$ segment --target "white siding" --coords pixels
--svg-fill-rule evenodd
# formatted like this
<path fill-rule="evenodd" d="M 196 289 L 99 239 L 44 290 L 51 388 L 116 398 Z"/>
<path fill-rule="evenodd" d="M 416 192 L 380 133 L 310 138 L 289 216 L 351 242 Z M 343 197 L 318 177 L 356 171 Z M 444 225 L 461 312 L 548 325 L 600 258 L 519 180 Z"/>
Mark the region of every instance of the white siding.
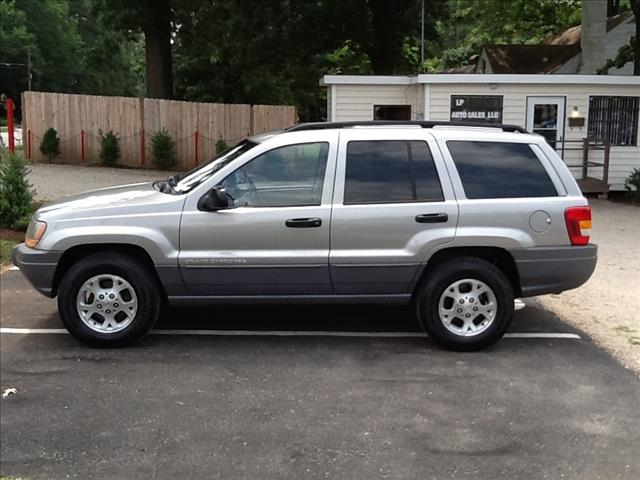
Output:
<path fill-rule="evenodd" d="M 567 148 L 579 148 L 579 142 L 587 135 L 589 95 L 619 95 L 640 96 L 640 86 L 592 85 L 573 85 L 569 84 L 557 85 L 506 84 L 496 85 L 492 88 L 487 84 L 433 84 L 431 88 L 431 97 L 430 120 L 449 120 L 450 106 L 450 96 L 458 94 L 467 95 L 479 94 L 488 95 L 503 95 L 503 123 L 526 126 L 526 96 L 562 96 L 566 98 L 565 115 L 569 116 L 575 105 L 585 120 L 585 128 L 570 128 L 565 121 L 565 138 L 567 142 Z M 640 168 L 640 138 L 636 147 L 611 147 L 609 180 L 612 190 L 624 190 L 624 181 L 634 168 Z M 567 164 L 581 164 L 583 154 L 578 150 L 566 150 L 564 157 Z M 595 161 L 602 161 L 602 152 L 589 152 Z M 591 169 L 589 175 L 598 177 L 602 173 Z M 580 168 L 571 168 L 576 177 L 581 174 Z"/>
<path fill-rule="evenodd" d="M 416 83 L 407 85 L 336 85 L 336 121 L 364 121 L 373 120 L 373 105 L 411 105 L 411 118 L 414 120 L 422 116 L 422 85 Z"/>

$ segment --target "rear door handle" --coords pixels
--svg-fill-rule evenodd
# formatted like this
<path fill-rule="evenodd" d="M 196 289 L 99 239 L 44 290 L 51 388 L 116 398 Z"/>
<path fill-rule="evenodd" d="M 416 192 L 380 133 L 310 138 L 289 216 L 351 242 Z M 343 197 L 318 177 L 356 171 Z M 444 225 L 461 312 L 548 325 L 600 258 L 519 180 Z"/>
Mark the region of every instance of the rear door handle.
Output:
<path fill-rule="evenodd" d="M 285 225 L 290 228 L 311 228 L 320 227 L 322 224 L 322 220 L 319 218 L 297 218 L 293 219 L 289 219 L 285 221 Z"/>
<path fill-rule="evenodd" d="M 448 221 L 448 215 L 445 213 L 435 213 L 433 214 L 420 214 L 415 217 L 415 221 L 419 223 L 443 223 Z"/>

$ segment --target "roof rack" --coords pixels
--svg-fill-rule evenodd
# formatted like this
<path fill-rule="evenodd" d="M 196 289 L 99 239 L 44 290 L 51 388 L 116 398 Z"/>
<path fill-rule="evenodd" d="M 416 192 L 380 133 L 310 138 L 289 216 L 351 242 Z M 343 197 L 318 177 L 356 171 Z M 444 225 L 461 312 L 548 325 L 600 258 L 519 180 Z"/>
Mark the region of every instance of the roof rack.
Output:
<path fill-rule="evenodd" d="M 304 123 L 292 126 L 284 131 L 288 132 L 312 130 L 337 129 L 365 126 L 418 126 L 422 128 L 432 128 L 440 126 L 471 127 L 502 129 L 505 132 L 529 133 L 525 129 L 517 125 L 501 124 L 494 124 L 474 122 L 458 122 L 436 121 L 404 121 L 382 120 L 376 120 L 374 121 L 357 121 L 335 122 L 326 122 Z"/>

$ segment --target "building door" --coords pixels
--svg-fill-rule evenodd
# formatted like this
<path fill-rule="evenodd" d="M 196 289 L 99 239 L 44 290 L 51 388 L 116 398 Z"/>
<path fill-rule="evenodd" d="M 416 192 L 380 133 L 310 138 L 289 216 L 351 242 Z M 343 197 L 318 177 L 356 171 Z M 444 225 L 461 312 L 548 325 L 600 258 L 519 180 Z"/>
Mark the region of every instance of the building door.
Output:
<path fill-rule="evenodd" d="M 565 110 L 566 97 L 543 97 L 531 96 L 527 98 L 527 106 L 526 129 L 530 132 L 542 135 L 554 149 L 561 149 L 564 138 Z"/>

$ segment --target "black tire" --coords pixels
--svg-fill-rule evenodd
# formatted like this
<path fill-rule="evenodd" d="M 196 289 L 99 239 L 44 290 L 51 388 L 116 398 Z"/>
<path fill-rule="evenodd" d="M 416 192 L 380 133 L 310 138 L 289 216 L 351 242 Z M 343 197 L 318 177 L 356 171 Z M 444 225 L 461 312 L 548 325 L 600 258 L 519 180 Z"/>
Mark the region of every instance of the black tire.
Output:
<path fill-rule="evenodd" d="M 502 271 L 492 264 L 482 259 L 471 257 L 461 257 L 441 263 L 435 267 L 433 271 L 428 271 L 424 280 L 418 287 L 416 302 L 417 313 L 420 324 L 427 334 L 437 343 L 446 349 L 458 351 L 475 351 L 484 349 L 490 346 L 500 339 L 509 327 L 513 315 L 514 299 L 514 294 L 512 286 L 508 279 Z M 440 299 L 447 288 L 455 282 L 464 279 L 472 279 L 479 280 L 484 283 L 492 290 L 497 302 L 497 310 L 493 321 L 483 332 L 470 336 L 463 336 L 449 331 L 440 319 L 439 308 Z"/>
<path fill-rule="evenodd" d="M 163 294 L 156 276 L 147 266 L 131 257 L 122 254 L 105 252 L 92 254 L 82 259 L 76 263 L 66 272 L 61 281 L 58 294 L 58 310 L 64 324 L 70 333 L 79 340 L 88 345 L 96 347 L 123 347 L 135 341 L 147 333 L 155 324 L 159 316 L 163 302 Z M 80 289 L 86 281 L 97 275 L 103 274 L 117 275 L 127 281 L 133 288 L 137 297 L 137 310 L 130 323 L 122 330 L 115 332 L 98 332 L 88 327 L 80 317 L 76 303 Z"/>

